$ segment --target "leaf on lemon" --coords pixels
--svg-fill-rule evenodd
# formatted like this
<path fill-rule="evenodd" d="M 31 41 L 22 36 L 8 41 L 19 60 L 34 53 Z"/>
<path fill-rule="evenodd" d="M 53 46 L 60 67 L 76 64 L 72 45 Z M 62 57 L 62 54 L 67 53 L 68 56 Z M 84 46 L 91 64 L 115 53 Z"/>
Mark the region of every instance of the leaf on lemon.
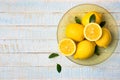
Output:
<path fill-rule="evenodd" d="M 90 16 L 89 23 L 91 23 L 96 21 L 96 19 L 95 14 L 93 14 Z"/>
<path fill-rule="evenodd" d="M 60 55 L 56 53 L 53 53 L 49 55 L 50 60 L 52 58 L 54 58 Z"/>
<path fill-rule="evenodd" d="M 104 21 L 100 23 L 100 26 L 103 27 L 104 26 L 106 22 Z"/>
<path fill-rule="evenodd" d="M 96 46 L 95 49 L 95 54 L 99 56 L 100 55 L 99 52 L 98 46 Z"/>
<path fill-rule="evenodd" d="M 62 69 L 61 65 L 59 64 L 57 64 L 57 67 L 56 65 L 58 73 L 60 73 Z"/>
<path fill-rule="evenodd" d="M 76 23 L 81 24 L 81 23 L 80 19 L 76 16 L 75 17 L 75 21 Z"/>

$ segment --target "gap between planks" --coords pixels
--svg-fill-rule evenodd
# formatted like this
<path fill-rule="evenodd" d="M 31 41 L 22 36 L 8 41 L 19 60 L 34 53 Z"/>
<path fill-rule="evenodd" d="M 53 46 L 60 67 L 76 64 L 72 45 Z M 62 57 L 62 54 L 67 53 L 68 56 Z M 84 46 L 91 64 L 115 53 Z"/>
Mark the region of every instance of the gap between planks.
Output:
<path fill-rule="evenodd" d="M 0 61 L 0 67 L 21 67 L 19 68 L 24 67 L 55 67 L 57 63 L 58 63 L 65 67 L 70 67 L 74 68 L 78 67 L 82 68 L 86 67 L 90 68 L 88 67 L 95 68 L 113 69 L 116 70 L 120 67 L 120 63 L 119 65 L 118 63 L 120 59 L 119 60 L 120 55 L 114 54 L 109 58 L 103 62 L 97 65 L 89 66 L 85 66 L 76 64 L 68 59 L 64 56 L 62 56 L 62 55 L 58 57 L 53 59 L 49 59 L 48 56 L 49 55 L 43 55 L 45 56 L 41 55 L 31 55 L 27 54 L 20 56 L 20 53 L 19 56 L 15 54 L 10 54 L 8 55 L 7 53 L 6 57 L 4 54 L 3 57 L 0 53 L 1 56 L 0 57 L 1 58 Z"/>

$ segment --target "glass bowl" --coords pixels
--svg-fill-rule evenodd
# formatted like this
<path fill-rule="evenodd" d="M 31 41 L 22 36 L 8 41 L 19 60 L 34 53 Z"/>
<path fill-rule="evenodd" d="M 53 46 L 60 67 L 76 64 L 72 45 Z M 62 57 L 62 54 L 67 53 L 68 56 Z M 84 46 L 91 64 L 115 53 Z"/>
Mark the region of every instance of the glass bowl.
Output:
<path fill-rule="evenodd" d="M 101 20 L 106 21 L 105 27 L 106 27 L 110 30 L 112 37 L 112 41 L 108 47 L 106 48 L 99 48 L 99 52 L 100 54 L 99 56 L 94 54 L 93 56 L 89 58 L 84 60 L 76 59 L 73 58 L 73 55 L 71 56 L 66 57 L 73 62 L 81 65 L 93 65 L 98 64 L 104 61 L 110 57 L 114 51 L 118 43 L 118 28 L 116 22 L 111 14 L 105 9 L 104 8 L 94 4 L 81 4 L 79 5 L 78 5 L 72 8 L 66 12 L 60 21 L 57 29 L 57 38 L 58 42 L 64 38 L 66 38 L 65 32 L 66 26 L 67 25 L 70 23 L 75 23 L 74 17 L 77 16 L 81 19 L 82 19 L 83 15 L 88 12 L 92 11 L 96 11 L 97 12 L 102 13 L 103 17 L 103 19 Z"/>

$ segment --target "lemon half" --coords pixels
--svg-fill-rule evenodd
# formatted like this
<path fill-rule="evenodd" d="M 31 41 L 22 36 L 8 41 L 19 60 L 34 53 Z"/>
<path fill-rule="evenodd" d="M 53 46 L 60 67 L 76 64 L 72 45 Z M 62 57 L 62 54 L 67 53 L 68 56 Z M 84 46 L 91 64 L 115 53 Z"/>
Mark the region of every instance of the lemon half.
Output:
<path fill-rule="evenodd" d="M 67 38 L 63 39 L 59 42 L 59 50 L 63 55 L 68 56 L 73 55 L 74 54 L 76 50 L 76 46 L 75 42 L 71 39 Z"/>
<path fill-rule="evenodd" d="M 97 41 L 99 38 L 100 40 L 100 38 L 102 35 L 102 30 L 100 26 L 96 23 L 89 23 L 89 24 L 85 26 L 84 31 L 84 35 L 87 40 L 92 41 Z"/>

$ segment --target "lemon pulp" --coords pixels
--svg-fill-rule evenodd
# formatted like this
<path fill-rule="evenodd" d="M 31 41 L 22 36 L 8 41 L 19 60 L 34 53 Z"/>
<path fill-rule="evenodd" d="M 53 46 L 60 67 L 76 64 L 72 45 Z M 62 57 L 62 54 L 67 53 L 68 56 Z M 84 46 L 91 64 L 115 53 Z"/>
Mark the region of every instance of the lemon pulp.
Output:
<path fill-rule="evenodd" d="M 99 38 L 100 40 L 100 38 L 102 35 L 102 30 L 100 26 L 96 23 L 89 23 L 89 24 L 85 26 L 84 31 L 84 35 L 87 40 L 92 41 L 97 41 Z"/>
<path fill-rule="evenodd" d="M 62 54 L 66 56 L 69 56 L 75 53 L 76 49 L 76 45 L 74 41 L 72 39 L 66 38 L 64 39 L 62 39 L 59 43 L 59 49 Z"/>

